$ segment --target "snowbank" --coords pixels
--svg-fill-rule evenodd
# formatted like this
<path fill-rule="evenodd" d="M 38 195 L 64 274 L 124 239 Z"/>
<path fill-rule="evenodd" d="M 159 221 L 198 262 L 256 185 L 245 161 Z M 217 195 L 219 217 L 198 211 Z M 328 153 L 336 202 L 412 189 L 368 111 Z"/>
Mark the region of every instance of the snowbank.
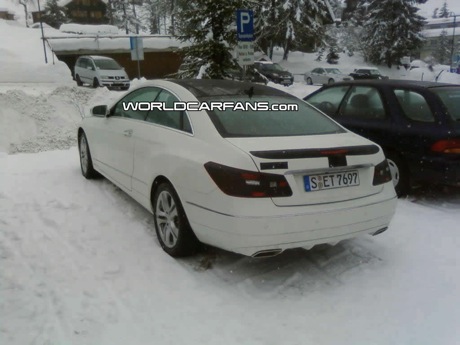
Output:
<path fill-rule="evenodd" d="M 41 38 L 41 31 L 20 26 L 15 22 L 0 20 L 0 59 L 0 82 L 37 82 L 42 83 L 46 82 L 73 83 L 71 73 L 66 64 L 58 60 L 55 56 L 53 65 L 53 55 L 50 48 L 46 47 L 48 59 L 48 65 L 44 60 L 44 50 Z"/>

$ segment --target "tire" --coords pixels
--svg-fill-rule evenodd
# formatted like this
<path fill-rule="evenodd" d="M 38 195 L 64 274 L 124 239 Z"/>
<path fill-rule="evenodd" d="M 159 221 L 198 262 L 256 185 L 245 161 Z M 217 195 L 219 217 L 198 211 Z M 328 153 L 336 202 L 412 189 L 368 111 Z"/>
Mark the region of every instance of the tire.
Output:
<path fill-rule="evenodd" d="M 75 78 L 77 85 L 78 86 L 82 86 L 83 84 L 83 83 L 80 78 L 78 74 L 75 76 Z"/>
<path fill-rule="evenodd" d="M 312 80 L 309 76 L 306 81 L 307 83 L 307 85 L 313 85 L 313 84 Z"/>
<path fill-rule="evenodd" d="M 179 198 L 171 184 L 164 182 L 157 187 L 154 194 L 152 202 L 154 217 L 154 223 L 156 234 L 161 246 L 166 253 L 173 257 L 181 257 L 193 255 L 198 251 L 199 246 L 199 242 L 192 230 L 189 223 Z"/>
<path fill-rule="evenodd" d="M 91 156 L 90 150 L 87 139 L 87 138 L 84 132 L 79 136 L 78 147 L 79 147 L 80 163 L 82 175 L 87 179 L 92 179 L 96 178 L 100 176 L 94 169 Z"/>
<path fill-rule="evenodd" d="M 388 152 L 386 155 L 392 177 L 393 183 L 397 196 L 400 197 L 406 196 L 410 190 L 410 182 L 409 171 L 405 163 L 397 153 L 392 152 Z"/>
<path fill-rule="evenodd" d="M 334 83 L 336 81 L 332 78 L 331 77 L 328 81 L 329 86 L 330 85 Z"/>
<path fill-rule="evenodd" d="M 96 88 L 100 87 L 100 84 L 97 78 L 95 77 L 93 80 L 93 87 Z"/>

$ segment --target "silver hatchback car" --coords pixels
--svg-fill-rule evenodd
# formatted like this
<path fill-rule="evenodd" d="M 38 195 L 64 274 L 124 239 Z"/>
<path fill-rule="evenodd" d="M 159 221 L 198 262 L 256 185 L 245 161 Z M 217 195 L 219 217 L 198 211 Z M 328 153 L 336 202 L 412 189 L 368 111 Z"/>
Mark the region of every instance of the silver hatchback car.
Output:
<path fill-rule="evenodd" d="M 127 90 L 130 86 L 130 80 L 125 70 L 112 58 L 101 56 L 80 56 L 77 60 L 74 69 L 74 77 L 79 87 L 85 83 L 94 87 L 105 86 L 110 89 L 116 89 Z"/>

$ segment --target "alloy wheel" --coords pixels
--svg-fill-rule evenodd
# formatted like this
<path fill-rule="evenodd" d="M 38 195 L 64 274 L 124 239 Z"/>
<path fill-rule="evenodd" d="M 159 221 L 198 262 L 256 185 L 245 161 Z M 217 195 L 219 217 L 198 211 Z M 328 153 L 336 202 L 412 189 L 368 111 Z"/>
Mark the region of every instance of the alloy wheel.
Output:
<path fill-rule="evenodd" d="M 179 232 L 179 217 L 177 207 L 174 201 L 173 197 L 169 192 L 164 190 L 160 194 L 157 200 L 156 206 L 156 210 L 155 215 L 160 237 L 165 246 L 169 248 L 173 248 L 176 244 L 178 240 Z"/>

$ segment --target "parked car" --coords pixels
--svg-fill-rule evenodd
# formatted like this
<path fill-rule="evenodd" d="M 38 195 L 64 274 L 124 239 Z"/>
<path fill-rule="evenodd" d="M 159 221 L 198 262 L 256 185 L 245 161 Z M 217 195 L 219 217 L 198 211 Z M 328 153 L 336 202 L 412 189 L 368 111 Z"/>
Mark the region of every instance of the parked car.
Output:
<path fill-rule="evenodd" d="M 379 144 L 384 150 L 389 162 L 396 191 L 400 196 L 408 193 L 411 185 L 417 183 L 460 185 L 460 85 L 415 81 L 389 80 L 363 80 L 357 81 L 343 82 L 324 87 L 304 98 L 308 102 L 321 110 L 347 128 Z"/>
<path fill-rule="evenodd" d="M 354 79 L 388 79 L 388 76 L 386 76 L 382 75 L 378 68 L 368 67 L 364 67 L 366 68 L 361 68 L 355 69 L 353 73 L 350 73 L 350 76 Z"/>
<path fill-rule="evenodd" d="M 277 63 L 266 61 L 254 61 L 254 66 L 258 71 L 272 82 L 288 86 L 293 84 L 294 80 L 294 76 L 289 72 L 285 70 Z"/>
<path fill-rule="evenodd" d="M 269 82 L 268 78 L 263 75 L 253 66 L 247 66 L 245 74 L 245 81 L 248 81 L 256 83 L 260 83 L 265 85 Z M 227 70 L 228 75 L 231 80 L 235 80 L 242 81 L 243 72 L 241 67 L 237 67 L 237 68 Z"/>
<path fill-rule="evenodd" d="M 110 89 L 118 89 L 127 90 L 130 86 L 130 81 L 128 76 L 123 67 L 122 67 L 112 58 L 101 56 L 80 56 L 77 60 L 74 69 L 74 78 L 76 81 L 78 86 L 82 86 L 85 83 L 93 86 L 94 87 L 105 86 Z"/>
<path fill-rule="evenodd" d="M 367 233 L 375 235 L 386 230 L 395 210 L 396 198 L 387 162 L 379 146 L 347 130 L 305 102 L 285 92 L 259 84 L 227 80 L 193 79 L 147 81 L 112 104 L 96 106 L 92 110 L 92 115 L 84 118 L 78 130 L 78 139 L 82 174 L 90 179 L 100 172 L 153 214 L 156 233 L 162 248 L 172 256 L 181 256 L 193 253 L 200 242 L 254 257 L 274 256 L 289 248 L 309 248 L 318 243 L 336 243 L 343 239 Z M 176 111 L 170 110 L 178 100 L 189 102 L 203 102 L 208 106 L 217 102 L 248 102 L 253 104 L 245 111 L 217 107 L 212 110 Z M 154 109 L 147 111 L 124 110 L 127 102 L 163 102 L 169 110 Z M 264 111 L 251 109 L 255 102 L 267 102 L 270 106 L 289 103 L 297 106 L 299 111 Z"/>
<path fill-rule="evenodd" d="M 309 85 L 318 84 L 331 84 L 337 81 L 352 80 L 352 77 L 343 73 L 337 68 L 329 68 L 316 68 L 309 72 L 305 73 L 304 78 L 305 82 Z"/>

